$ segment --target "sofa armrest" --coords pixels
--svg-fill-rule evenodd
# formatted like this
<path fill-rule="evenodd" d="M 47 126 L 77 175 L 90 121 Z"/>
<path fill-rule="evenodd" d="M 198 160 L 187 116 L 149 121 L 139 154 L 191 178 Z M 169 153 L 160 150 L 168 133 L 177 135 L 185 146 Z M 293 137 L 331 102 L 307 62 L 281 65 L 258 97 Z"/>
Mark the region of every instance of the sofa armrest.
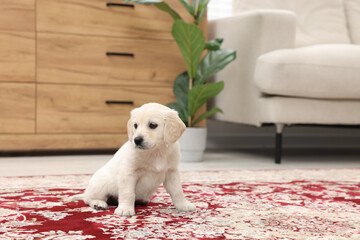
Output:
<path fill-rule="evenodd" d="M 220 37 L 225 39 L 223 46 L 226 48 L 236 49 L 241 57 L 243 53 L 248 53 L 251 48 L 253 53 L 258 53 L 256 57 L 270 51 L 283 48 L 294 48 L 295 43 L 296 16 L 293 12 L 285 10 L 256 10 L 243 13 L 230 17 L 209 21 L 209 39 Z"/>
<path fill-rule="evenodd" d="M 255 87 L 253 78 L 256 62 L 258 57 L 263 54 L 277 49 L 288 48 L 294 48 L 295 42 L 296 17 L 294 13 L 284 10 L 257 10 L 236 15 L 231 17 L 209 21 L 209 39 L 218 38 L 225 38 L 222 47 L 226 49 L 233 49 L 237 51 L 237 59 L 221 71 L 214 76 L 214 81 L 225 80 L 225 86 L 224 90 L 209 104 L 219 106 L 225 112 L 222 114 L 215 114 L 213 118 L 218 120 L 250 124 L 253 125 L 262 125 L 258 111 L 259 98 L 261 94 Z"/>

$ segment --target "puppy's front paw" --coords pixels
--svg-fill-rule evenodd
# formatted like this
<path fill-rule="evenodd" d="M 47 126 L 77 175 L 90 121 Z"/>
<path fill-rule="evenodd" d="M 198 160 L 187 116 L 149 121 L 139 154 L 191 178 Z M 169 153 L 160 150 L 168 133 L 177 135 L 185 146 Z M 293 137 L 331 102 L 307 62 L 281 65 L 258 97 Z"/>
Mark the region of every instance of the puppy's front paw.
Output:
<path fill-rule="evenodd" d="M 90 200 L 89 204 L 91 208 L 98 210 L 107 210 L 108 208 L 108 206 L 106 202 L 105 201 L 97 200 Z"/>
<path fill-rule="evenodd" d="M 195 205 L 189 202 L 190 201 L 185 201 L 180 203 L 179 203 L 175 205 L 176 209 L 179 211 L 186 212 L 195 211 L 196 209 Z"/>
<path fill-rule="evenodd" d="M 131 216 L 135 215 L 135 211 L 134 207 L 126 207 L 118 206 L 115 210 L 114 214 L 120 216 Z"/>

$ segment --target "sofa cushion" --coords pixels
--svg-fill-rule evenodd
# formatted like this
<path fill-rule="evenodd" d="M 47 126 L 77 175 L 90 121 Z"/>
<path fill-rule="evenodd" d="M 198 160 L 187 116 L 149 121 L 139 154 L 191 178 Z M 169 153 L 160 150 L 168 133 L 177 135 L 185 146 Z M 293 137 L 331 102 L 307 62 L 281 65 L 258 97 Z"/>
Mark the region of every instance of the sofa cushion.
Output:
<path fill-rule="evenodd" d="M 349 33 L 347 29 L 343 0 L 233 0 L 233 9 L 234 13 L 258 9 L 280 9 L 289 10 L 296 13 L 297 17 L 296 42 L 295 44 L 297 47 L 328 43 L 350 43 Z"/>
<path fill-rule="evenodd" d="M 358 44 L 360 44 L 360 0 L 345 0 L 345 11 L 349 28 L 350 33 L 350 37 L 353 43 Z"/>
<path fill-rule="evenodd" d="M 263 55 L 258 58 L 254 77 L 257 87 L 264 93 L 274 95 L 328 99 L 360 99 L 360 46 L 348 44 L 327 44 L 293 49 L 285 49 L 272 51 Z"/>

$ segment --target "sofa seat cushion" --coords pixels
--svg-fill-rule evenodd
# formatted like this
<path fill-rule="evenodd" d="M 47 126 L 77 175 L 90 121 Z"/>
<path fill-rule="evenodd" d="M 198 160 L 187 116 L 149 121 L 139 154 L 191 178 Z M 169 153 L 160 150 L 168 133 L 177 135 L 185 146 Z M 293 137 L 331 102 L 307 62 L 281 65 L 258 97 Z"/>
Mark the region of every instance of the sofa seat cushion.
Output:
<path fill-rule="evenodd" d="M 294 49 L 288 49 L 276 50 L 265 54 L 259 57 L 257 61 L 255 73 L 255 81 L 260 91 L 266 94 L 325 99 L 360 99 L 360 46 L 348 44 L 328 44 L 324 45 L 318 45 Z"/>

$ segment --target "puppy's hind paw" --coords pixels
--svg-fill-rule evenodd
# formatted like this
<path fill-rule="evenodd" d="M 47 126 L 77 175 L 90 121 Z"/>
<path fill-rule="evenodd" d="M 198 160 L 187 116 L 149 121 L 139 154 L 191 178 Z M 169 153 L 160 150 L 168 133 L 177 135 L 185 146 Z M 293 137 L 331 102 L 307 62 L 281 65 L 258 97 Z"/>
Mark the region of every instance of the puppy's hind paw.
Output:
<path fill-rule="evenodd" d="M 175 205 L 175 206 L 177 210 L 183 212 L 187 212 L 196 211 L 196 209 L 195 205 L 189 202 L 190 201 L 185 201 L 183 202 Z"/>
<path fill-rule="evenodd" d="M 135 211 L 134 207 L 126 207 L 118 206 L 115 210 L 114 214 L 120 216 L 131 216 L 135 215 Z"/>
<path fill-rule="evenodd" d="M 108 209 L 108 205 L 105 201 L 99 200 L 92 200 L 89 202 L 89 206 L 94 209 L 99 210 L 106 210 Z"/>

